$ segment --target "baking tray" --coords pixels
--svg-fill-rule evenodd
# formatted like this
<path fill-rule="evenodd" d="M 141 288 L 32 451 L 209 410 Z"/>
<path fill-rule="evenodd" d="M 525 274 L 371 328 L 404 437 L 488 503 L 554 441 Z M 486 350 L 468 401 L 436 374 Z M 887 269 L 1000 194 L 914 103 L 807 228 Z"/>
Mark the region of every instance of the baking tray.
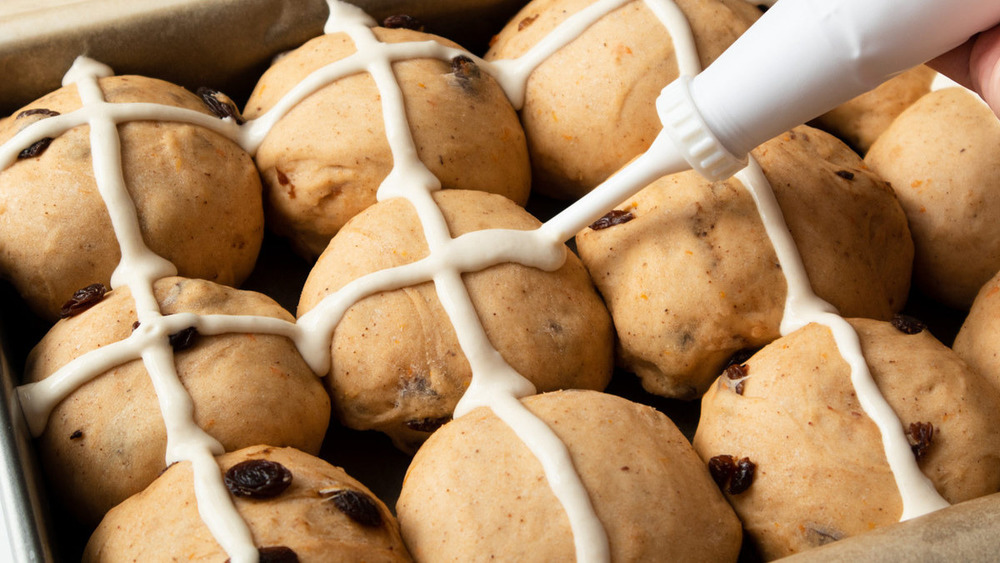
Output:
<path fill-rule="evenodd" d="M 76 55 L 85 54 L 109 64 L 118 74 L 139 73 L 169 80 L 191 89 L 208 84 L 241 100 L 275 55 L 321 33 L 327 10 L 325 0 L 0 0 L 0 99 L 0 116 L 57 87 Z M 48 327 L 31 315 L 10 286 L 0 282 L 0 509 L 0 561 L 77 561 L 89 533 L 70 523 L 45 495 L 30 439 L 14 393 L 27 353 Z M 1000 551 L 1000 496 L 993 495 L 795 556 L 796 561 L 874 560 L 887 561 L 994 560 Z M 524 0 L 352 0 L 378 19 L 403 12 L 424 21 L 427 31 L 454 39 L 476 53 L 484 53 L 489 37 L 523 4 Z M 346 430 L 333 423 L 324 448 L 336 443 L 336 452 L 322 452 L 361 480 L 389 505 L 393 507 L 409 457 L 395 449 L 387 438 L 377 433 Z M 256 271 L 242 287 L 269 294 L 292 312 L 310 265 L 296 257 L 283 241 L 267 236 Z M 668 415 L 689 438 L 694 434 L 699 405 L 647 395 L 632 374 L 618 373 L 608 391 L 655 407 Z M 907 312 L 927 321 L 933 334 L 949 345 L 963 319 L 962 313 L 934 305 L 918 295 L 912 295 Z M 557 203 L 535 198 L 528 208 L 543 220 L 558 208 Z M 748 546 L 741 557 L 744 562 L 757 560 Z"/>

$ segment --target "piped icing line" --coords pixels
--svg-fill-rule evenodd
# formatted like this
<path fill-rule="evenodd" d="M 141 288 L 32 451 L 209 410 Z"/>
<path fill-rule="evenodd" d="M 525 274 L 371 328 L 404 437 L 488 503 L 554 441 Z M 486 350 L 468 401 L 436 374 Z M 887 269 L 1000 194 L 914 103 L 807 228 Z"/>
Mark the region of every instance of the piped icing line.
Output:
<path fill-rule="evenodd" d="M 143 239 L 136 208 L 126 188 L 121 160 L 121 148 L 115 115 L 99 110 L 107 104 L 97 79 L 111 75 L 110 67 L 79 57 L 64 78 L 64 84 L 75 84 L 84 108 L 99 108 L 89 115 L 90 139 L 95 182 L 107 208 L 122 256 L 112 276 L 112 287 L 128 286 L 133 296 L 141 334 L 147 337 L 141 352 L 141 357 L 157 396 L 167 435 L 166 464 L 184 460 L 192 461 L 195 494 L 204 522 L 234 563 L 255 563 L 258 557 L 249 529 L 237 511 L 227 492 L 214 490 L 222 479 L 213 455 L 224 453 L 223 446 L 195 423 L 193 401 L 178 377 L 168 333 L 156 330 L 163 318 L 153 292 L 155 279 L 176 274 L 173 264 L 149 250 Z"/>
<path fill-rule="evenodd" d="M 517 58 L 493 61 L 492 67 L 498 75 L 494 76 L 516 110 L 520 110 L 524 103 L 526 87 L 530 74 L 542 63 L 581 35 L 591 26 L 613 11 L 635 0 L 599 0 L 570 16 L 526 52 Z"/>
<path fill-rule="evenodd" d="M 594 511 L 587 492 L 569 458 L 565 447 L 546 424 L 522 407 L 511 409 L 508 404 L 536 392 L 535 386 L 510 366 L 489 340 L 462 277 L 463 270 L 447 258 L 459 258 L 458 262 L 468 261 L 455 253 L 442 250 L 455 247 L 444 216 L 431 194 L 441 188 L 440 182 L 420 160 L 406 116 L 402 93 L 388 58 L 375 58 L 367 67 L 380 92 L 387 139 L 393 156 L 393 169 L 380 185 L 377 196 L 380 202 L 393 197 L 404 197 L 415 209 L 430 253 L 431 263 L 437 263 L 433 276 L 434 286 L 440 302 L 455 329 L 459 344 L 471 367 L 472 379 L 469 390 L 463 395 L 460 412 L 472 405 L 481 405 L 504 413 L 502 420 L 520 436 L 529 436 L 525 443 L 544 468 L 547 480 L 564 508 L 573 531 L 577 561 L 607 561 L 610 553 L 607 535 Z M 379 43 L 370 27 L 357 25 L 344 29 L 354 41 L 358 52 L 375 52 Z M 504 253 L 511 251 L 511 244 L 499 248 Z M 562 445 L 557 451 L 550 447 L 554 442 Z M 468 251 L 480 253 L 481 249 L 469 246 Z M 468 393 L 489 388 L 487 393 Z"/>
<path fill-rule="evenodd" d="M 619 205 L 654 181 L 664 176 L 689 169 L 689 165 L 679 158 L 664 158 L 664 155 L 677 155 L 677 151 L 668 135 L 662 131 L 655 137 L 651 147 L 590 192 L 544 223 L 539 229 L 544 234 L 544 238 L 562 242 L 570 239 L 616 206 Z"/>
<path fill-rule="evenodd" d="M 552 491 L 564 507 L 572 529 L 577 562 L 611 561 L 610 547 L 607 541 L 597 542 L 593 538 L 607 538 L 605 528 L 597 516 L 590 501 L 589 495 L 579 478 L 553 480 L 553 476 L 576 476 L 577 472 L 569 451 L 565 444 L 542 420 L 535 416 L 518 400 L 509 394 L 498 392 L 490 403 L 491 410 L 512 429 L 523 443 L 533 452 L 544 451 L 547 455 L 536 457 L 541 464 Z"/>
<path fill-rule="evenodd" d="M 547 271 L 559 269 L 565 260 L 567 251 L 564 245 L 553 245 L 541 237 L 541 230 L 526 231 L 493 229 L 466 233 L 449 241 L 427 256 L 414 262 L 376 271 L 352 280 L 323 299 L 313 308 L 299 317 L 296 324 L 295 340 L 300 352 L 315 373 L 324 374 L 330 370 L 330 342 L 336 326 L 349 308 L 366 297 L 380 293 L 433 281 L 436 273 L 449 266 L 463 272 L 479 271 L 501 263 L 515 262 Z M 533 249 L 529 255 L 524 252 L 527 248 Z"/>
<path fill-rule="evenodd" d="M 143 350 L 153 345 L 157 340 L 193 326 L 201 334 L 207 336 L 237 333 L 263 333 L 284 336 L 295 342 L 300 337 L 301 329 L 294 323 L 270 317 L 221 315 L 200 315 L 189 313 L 181 313 L 147 320 L 136 328 L 129 337 L 88 352 L 61 367 L 43 380 L 19 386 L 17 390 L 22 408 L 32 435 L 37 437 L 45 430 L 51 410 L 78 388 L 99 375 L 116 367 L 142 358 Z"/>
<path fill-rule="evenodd" d="M 26 420 L 30 431 L 34 437 L 41 435 L 46 428 L 49 416 L 55 406 L 84 384 L 100 374 L 140 357 L 142 348 L 146 343 L 143 338 L 133 334 L 130 338 L 110 344 L 77 357 L 43 380 L 18 386 L 17 392 L 21 408 Z"/>
<path fill-rule="evenodd" d="M 784 336 L 811 323 L 818 323 L 830 329 L 839 352 L 851 369 L 851 381 L 863 410 L 879 429 L 884 451 L 903 503 L 901 522 L 950 506 L 937 491 L 930 479 L 921 471 L 904 432 L 903 425 L 876 384 L 865 359 L 858 335 L 851 325 L 837 313 L 835 308 L 814 294 L 803 263 L 770 184 L 755 159 L 750 157 L 748 167 L 736 175 L 752 196 L 787 281 L 786 301 L 780 331 Z"/>
<path fill-rule="evenodd" d="M 16 161 L 20 150 L 46 137 L 56 137 L 75 127 L 88 124 L 97 119 L 109 119 L 116 123 L 132 121 L 153 121 L 185 123 L 206 128 L 235 141 L 241 140 L 244 135 L 240 128 L 232 118 L 221 119 L 217 117 L 189 109 L 144 102 L 109 103 L 102 101 L 64 114 L 45 118 L 28 125 L 0 147 L 0 169 L 8 167 Z"/>
<path fill-rule="evenodd" d="M 645 0 L 646 5 L 660 21 L 670 35 L 674 48 L 680 76 L 693 76 L 699 73 L 702 69 L 690 23 L 686 16 L 673 0 Z"/>

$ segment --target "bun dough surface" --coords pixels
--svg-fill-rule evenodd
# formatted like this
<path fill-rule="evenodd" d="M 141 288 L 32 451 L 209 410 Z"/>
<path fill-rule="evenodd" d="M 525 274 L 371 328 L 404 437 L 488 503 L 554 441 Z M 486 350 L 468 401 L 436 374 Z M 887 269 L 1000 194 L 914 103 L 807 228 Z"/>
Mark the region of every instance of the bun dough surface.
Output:
<path fill-rule="evenodd" d="M 165 467 L 166 431 L 156 393 L 141 359 L 113 368 L 80 387 L 54 409 L 37 445 L 53 494 L 84 522 L 95 523 L 110 508 L 147 486 Z M 330 401 L 316 375 L 312 373 L 290 340 L 275 335 L 235 333 L 214 336 L 198 335 L 190 348 L 175 352 L 177 374 L 194 401 L 194 421 L 222 444 L 228 451 L 260 443 L 294 447 L 313 453 L 318 452 L 329 421 Z M 136 317 L 133 299 L 127 288 L 108 293 L 102 301 L 85 312 L 57 323 L 30 354 L 25 371 L 25 381 L 34 382 L 47 378 L 60 367 L 90 351 L 124 340 L 131 334 Z M 155 283 L 155 293 L 164 315 L 184 312 L 201 314 L 260 315 L 292 321 L 291 315 L 266 296 L 198 280 L 168 277 Z"/>
<path fill-rule="evenodd" d="M 892 78 L 874 89 L 851 100 L 818 117 L 812 125 L 836 135 L 861 155 L 865 155 L 875 141 L 904 110 L 930 91 L 936 73 L 930 67 L 920 65 Z"/>
<path fill-rule="evenodd" d="M 996 387 L 1000 389 L 1000 272 L 981 288 L 955 339 L 952 349 L 975 371 L 987 379 Z"/>
<path fill-rule="evenodd" d="M 620 362 L 638 375 L 647 391 L 664 396 L 691 399 L 701 396 L 733 354 L 741 350 L 757 348 L 778 337 L 786 296 L 786 281 L 751 195 L 738 179 L 711 183 L 692 171 L 657 179 L 618 209 L 632 214 L 632 220 L 600 230 L 586 229 L 576 236 L 579 253 L 611 311 L 617 332 Z M 801 126 L 752 151 L 774 191 L 816 294 L 835 306 L 842 315 L 888 319 L 904 305 L 907 296 L 913 251 L 905 217 L 889 186 L 864 169 L 859 157 L 827 133 Z"/>
<path fill-rule="evenodd" d="M 740 549 L 741 526 L 687 440 L 663 413 L 618 397 L 591 391 L 561 391 L 524 398 L 524 405 L 551 428 L 566 445 L 598 516 L 607 531 L 612 561 L 735 561 Z M 574 559 L 574 540 L 565 511 L 549 487 L 540 463 L 507 425 L 486 408 L 479 408 L 448 424 L 428 439 L 411 464 L 396 508 L 405 541 L 417 561 L 563 561 Z"/>
<path fill-rule="evenodd" d="M 348 219 L 376 202 L 376 191 L 394 165 L 386 135 L 381 95 L 373 79 L 366 71 L 337 80 L 304 99 L 275 124 L 255 154 L 266 187 L 270 228 L 291 240 L 297 251 L 310 258 L 317 257 Z M 501 194 L 523 205 L 527 200 L 530 187 L 530 172 L 523 130 L 505 94 L 489 75 L 471 62 L 457 71 L 454 64 L 436 59 L 411 59 L 392 63 L 404 100 L 406 117 L 420 159 L 445 187 L 486 191 Z M 261 78 L 247 104 L 245 116 L 257 119 L 311 72 L 355 53 L 355 46 L 345 33 L 320 36 L 278 60 Z M 453 42 L 413 30 L 373 28 L 376 38 L 385 43 L 433 41 L 458 49 Z"/>
<path fill-rule="evenodd" d="M 166 121 L 133 121 L 118 125 L 125 184 L 136 208 L 144 240 L 149 249 L 177 265 L 180 275 L 234 286 L 242 282 L 254 267 L 263 236 L 263 212 L 260 180 L 250 156 L 228 139 L 202 127 Z M 0 271 L 39 315 L 55 321 L 60 308 L 74 292 L 93 283 L 108 285 L 121 256 L 111 220 L 95 180 L 89 126 L 78 126 L 53 139 L 47 149 L 37 157 L 21 159 L 0 172 L 0 208 L 4 224 L 0 232 Z M 99 80 L 106 100 L 113 103 L 144 102 L 179 107 L 212 115 L 200 97 L 164 81 L 136 76 L 113 76 Z M 67 114 L 82 106 L 75 84 L 44 96 L 21 110 L 45 109 Z M 16 117 L 21 111 L 0 122 L 0 143 L 8 140 L 22 128 L 45 117 L 38 114 Z"/>
<path fill-rule="evenodd" d="M 320 459 L 291 448 L 253 446 L 217 458 L 222 473 L 245 460 L 266 460 L 282 464 L 292 474 L 291 485 L 277 496 L 270 498 L 248 498 L 230 495 L 237 509 L 250 528 L 255 545 L 259 548 L 285 547 L 294 551 L 300 562 L 390 562 L 411 561 L 399 536 L 398 525 L 386 506 L 365 487 L 342 470 Z M 171 466 L 145 490 L 110 511 L 90 539 L 83 557 L 83 562 L 156 561 L 225 561 L 227 557 L 199 516 L 193 489 L 191 464 L 185 461 Z M 333 498 L 336 492 L 348 490 L 368 498 L 378 513 L 379 525 L 361 524 L 339 508 Z"/>
<path fill-rule="evenodd" d="M 677 50 L 668 30 L 644 3 L 635 0 L 610 13 L 538 66 L 528 78 L 524 104 L 520 112 L 530 151 L 534 189 L 543 194 L 564 199 L 578 199 L 650 146 L 662 126 L 653 105 L 662 88 L 679 76 Z M 679 0 L 675 2 L 687 17 L 694 35 L 696 52 L 703 68 L 712 62 L 761 15 L 759 9 L 744 0 Z M 595 2 L 591 0 L 535 0 L 523 8 L 498 35 L 486 56 L 487 60 L 509 59 L 521 56 L 570 16 Z"/>
<path fill-rule="evenodd" d="M 337 326 L 332 342 L 332 373 L 323 380 L 333 398 L 334 410 L 345 425 L 357 429 L 374 429 L 387 433 L 402 450 L 413 450 L 439 425 L 448 420 L 471 380 L 472 373 L 453 326 L 431 282 L 369 296 L 351 307 Z M 613 328 L 607 311 L 579 260 L 567 250 L 567 260 L 561 268 L 551 273 L 509 262 L 462 276 L 489 340 L 511 367 L 534 383 L 539 392 L 565 388 L 604 389 L 613 371 Z M 368 209 L 345 226 L 316 263 L 304 286 L 298 312 L 300 317 L 317 305 L 326 295 L 367 274 L 420 260 L 428 252 L 422 228 L 410 203 L 402 199 L 390 199 Z M 432 195 L 442 212 L 452 237 L 484 229 L 531 230 L 540 223 L 511 201 L 499 196 L 476 191 L 442 190 Z"/>
<path fill-rule="evenodd" d="M 908 108 L 874 144 L 866 157 L 866 164 L 893 185 L 908 218 L 915 246 L 914 283 L 927 296 L 952 307 L 964 309 L 970 306 L 980 288 L 1000 269 L 1000 123 L 985 104 L 975 95 L 961 88 L 947 88 L 927 95 Z"/>
<path fill-rule="evenodd" d="M 774 559 L 899 521 L 902 510 L 901 496 L 888 465 L 879 430 L 864 411 L 850 379 L 850 371 L 826 326 L 812 324 L 768 345 L 746 362 L 747 376 L 742 382 L 742 395 L 735 392 L 733 382 L 722 376 L 704 396 L 694 446 L 705 461 L 720 454 L 747 457 L 756 464 L 756 479 L 745 493 L 727 496 L 765 559 Z M 873 378 L 905 430 L 913 423 L 932 423 L 933 435 L 918 465 L 947 501 L 954 503 L 995 492 L 1000 486 L 1000 393 L 925 330 L 917 334 L 905 334 L 889 323 L 864 319 L 851 319 Z"/>

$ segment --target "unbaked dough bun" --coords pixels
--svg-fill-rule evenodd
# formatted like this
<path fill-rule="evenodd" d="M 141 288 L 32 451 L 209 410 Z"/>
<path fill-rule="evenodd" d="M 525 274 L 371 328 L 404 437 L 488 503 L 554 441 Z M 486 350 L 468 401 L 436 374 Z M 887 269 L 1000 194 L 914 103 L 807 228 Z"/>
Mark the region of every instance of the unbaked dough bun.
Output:
<path fill-rule="evenodd" d="M 286 550 L 291 550 L 300 562 L 398 562 L 411 560 L 400 538 L 397 522 L 386 506 L 363 485 L 339 468 L 296 449 L 255 446 L 217 457 L 220 469 L 224 474 L 239 463 L 266 461 L 280 464 L 291 474 L 290 484 L 275 496 L 264 498 L 230 495 L 239 513 L 248 524 L 255 544 L 264 556 L 269 549 L 272 560 L 262 557 L 261 561 L 292 561 Z M 213 537 L 199 515 L 193 487 L 190 462 L 181 462 L 171 466 L 147 488 L 111 510 L 91 537 L 83 556 L 83 562 L 184 561 L 226 561 L 226 554 Z"/>
<path fill-rule="evenodd" d="M 260 180 L 250 156 L 235 143 L 205 128 L 176 122 L 136 121 L 118 125 L 125 185 L 135 205 L 144 241 L 153 252 L 173 262 L 181 275 L 234 286 L 242 282 L 253 269 L 261 245 L 264 221 Z M 0 273 L 11 281 L 35 312 L 54 321 L 61 307 L 75 291 L 92 283 L 110 284 L 111 275 L 120 260 L 119 244 L 95 180 L 89 126 L 78 126 L 59 136 L 38 156 L 20 159 L 0 173 Z M 159 80 L 136 76 L 113 76 L 99 80 L 106 101 L 115 103 L 144 102 L 184 108 L 212 115 L 202 99 L 178 86 Z M 24 127 L 46 117 L 39 109 L 68 114 L 82 106 L 75 84 L 42 97 L 0 123 L 0 143 L 8 140 Z"/>
<path fill-rule="evenodd" d="M 766 559 L 774 559 L 897 522 L 903 509 L 900 494 L 888 465 L 879 431 L 862 407 L 850 378 L 850 369 L 839 352 L 828 327 L 811 324 L 763 348 L 745 363 L 747 376 L 738 383 L 723 375 L 704 396 L 694 446 L 705 461 L 722 454 L 748 459 L 756 465 L 755 479 L 745 492 L 727 495 L 742 520 L 744 528 Z M 919 467 L 946 500 L 955 503 L 995 492 L 1000 486 L 1000 393 L 927 331 L 908 335 L 888 322 L 851 318 L 873 379 L 907 432 L 911 443 L 919 445 L 921 432 L 910 425 L 929 423 L 934 428 L 919 460 Z"/>
<path fill-rule="evenodd" d="M 620 364 L 637 374 L 648 391 L 668 397 L 692 399 L 701 395 L 733 354 L 741 350 L 757 348 L 778 337 L 786 296 L 786 280 L 749 191 L 739 179 L 710 183 L 693 171 L 661 178 L 619 207 L 618 213 L 631 215 L 632 219 L 604 229 L 587 228 L 576 237 L 579 253 L 612 313 L 618 337 Z M 890 187 L 865 169 L 860 158 L 830 134 L 801 126 L 770 141 L 752 151 L 774 191 L 816 294 L 834 305 L 844 315 L 888 319 L 904 305 L 908 292 L 913 249 L 904 215 Z"/>
<path fill-rule="evenodd" d="M 346 426 L 357 429 L 374 429 L 388 434 L 401 449 L 412 452 L 436 428 L 449 419 L 471 380 L 472 372 L 450 319 L 440 302 L 433 282 L 369 296 L 351 307 L 337 326 L 332 341 L 332 373 L 323 379 L 332 396 L 335 413 Z M 569 250 L 563 267 L 551 273 L 513 263 L 505 263 L 462 276 L 487 337 L 511 367 L 534 383 L 539 392 L 565 388 L 604 389 L 613 371 L 613 332 L 610 317 L 580 261 Z M 300 317 L 315 307 L 324 297 L 363 275 L 420 260 L 428 253 L 423 231 L 412 205 L 405 199 L 392 199 L 373 206 L 348 223 L 332 241 L 310 273 L 303 290 L 298 312 Z M 452 236 L 485 229 L 533 230 L 539 221 L 505 197 L 483 192 L 445 189 L 434 194 Z"/>
<path fill-rule="evenodd" d="M 1000 123 L 985 104 L 975 94 L 960 88 L 948 88 L 928 94 L 902 113 L 872 147 L 866 157 L 867 165 L 892 184 L 908 217 L 915 245 L 914 284 L 928 296 L 952 307 L 965 309 L 970 306 L 980 288 L 1000 269 Z"/>
<path fill-rule="evenodd" d="M 636 0 L 608 14 L 536 68 L 529 77 L 521 116 L 531 156 L 534 191 L 562 199 L 580 198 L 637 155 L 646 150 L 662 127 L 654 105 L 660 90 L 679 76 L 675 44 L 666 28 L 644 2 Z M 679 0 L 675 1 L 689 21 L 702 69 L 714 60 L 761 15 L 758 8 L 744 0 Z M 493 41 L 486 60 L 511 59 L 521 56 L 570 16 L 592 4 L 595 0 L 534 0 L 517 13 Z"/>
<path fill-rule="evenodd" d="M 865 155 L 874 142 L 904 110 L 930 91 L 936 74 L 930 67 L 920 65 L 892 78 L 870 91 L 854 98 L 815 119 L 810 124 L 836 135 L 861 155 Z"/>
<path fill-rule="evenodd" d="M 976 371 L 1000 388 L 1000 273 L 997 273 L 979 292 L 953 343 L 953 350 Z"/>
<path fill-rule="evenodd" d="M 148 485 L 165 467 L 166 431 L 156 393 L 142 361 L 135 360 L 103 373 L 77 389 L 54 409 L 44 432 L 36 442 L 53 495 L 82 521 L 95 524 L 107 510 Z M 196 335 L 190 347 L 175 352 L 177 374 L 193 400 L 195 422 L 229 451 L 261 443 L 291 446 L 313 453 L 318 452 L 329 421 L 330 401 L 317 376 L 309 369 L 290 339 L 266 334 L 225 334 L 216 336 Z M 137 319 L 131 293 L 125 288 L 108 293 L 103 300 L 82 313 L 57 323 L 30 353 L 25 370 L 26 382 L 42 381 L 64 365 L 86 353 L 128 338 Z M 267 296 L 203 281 L 175 277 L 158 280 L 153 288 L 163 314 L 186 313 L 266 316 L 292 321 L 292 316 Z"/>
<path fill-rule="evenodd" d="M 290 240 L 299 253 L 314 259 L 349 218 L 376 202 L 376 190 L 395 164 L 386 137 L 381 96 L 373 78 L 365 72 L 341 78 L 309 96 L 281 118 L 266 136 L 255 155 L 265 185 L 269 226 Z M 501 194 L 523 205 L 527 200 L 530 187 L 530 170 L 523 130 L 509 101 L 494 79 L 469 60 L 464 65 L 436 59 L 409 59 L 394 63 L 392 67 L 404 99 L 405 111 L 419 158 L 446 188 L 481 190 Z M 311 72 L 355 53 L 355 46 L 345 33 L 319 36 L 278 60 L 260 79 L 247 104 L 245 114 L 249 119 L 259 117 Z M 459 47 L 446 39 L 407 29 L 388 29 L 372 28 L 377 39 L 386 43 L 434 41 L 447 46 Z"/>
<path fill-rule="evenodd" d="M 608 537 L 612 561 L 735 561 L 741 546 L 741 526 L 687 440 L 666 416 L 650 407 L 595 391 L 562 391 L 528 397 L 522 401 L 529 411 L 543 420 L 564 443 Z M 487 408 L 478 408 L 448 424 L 432 436 L 417 453 L 407 473 L 396 508 L 405 542 L 417 561 L 571 561 L 574 557 L 574 540 L 565 511 L 553 493 L 539 463 L 513 431 Z"/>

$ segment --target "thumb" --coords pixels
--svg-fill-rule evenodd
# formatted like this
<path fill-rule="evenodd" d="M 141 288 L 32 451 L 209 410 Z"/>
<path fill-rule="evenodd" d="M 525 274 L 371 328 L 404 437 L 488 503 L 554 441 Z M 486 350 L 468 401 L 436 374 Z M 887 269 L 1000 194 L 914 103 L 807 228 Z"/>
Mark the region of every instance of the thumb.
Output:
<path fill-rule="evenodd" d="M 969 62 L 969 70 L 972 86 L 984 99 L 996 115 L 1000 116 L 1000 27 L 995 27 L 979 35 L 972 47 Z"/>

